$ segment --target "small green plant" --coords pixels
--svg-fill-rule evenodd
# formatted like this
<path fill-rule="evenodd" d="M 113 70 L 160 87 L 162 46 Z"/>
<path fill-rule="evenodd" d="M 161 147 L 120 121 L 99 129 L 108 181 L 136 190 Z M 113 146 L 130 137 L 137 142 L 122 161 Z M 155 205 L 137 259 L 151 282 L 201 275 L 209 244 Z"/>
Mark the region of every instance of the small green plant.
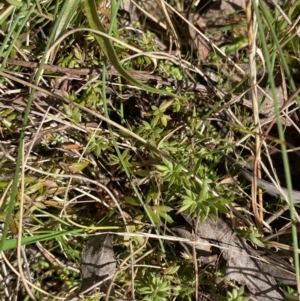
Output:
<path fill-rule="evenodd" d="M 262 239 L 263 238 L 261 234 L 259 233 L 257 228 L 253 226 L 248 227 L 250 228 L 242 229 L 237 229 L 236 232 L 242 237 L 246 240 L 248 240 L 260 247 L 264 247 L 264 243 Z"/>
<path fill-rule="evenodd" d="M 232 201 L 229 199 L 224 199 L 220 197 L 214 197 L 209 193 L 208 188 L 209 181 L 205 179 L 203 182 L 202 187 L 197 184 L 191 189 L 185 189 L 185 191 L 182 195 L 182 204 L 178 212 L 186 211 L 194 217 L 200 217 L 200 221 L 203 222 L 210 212 L 213 216 L 217 217 L 219 212 L 223 213 L 227 212 L 225 205 Z M 195 186 L 198 189 L 194 190 Z"/>
<path fill-rule="evenodd" d="M 142 122 L 142 126 L 137 130 L 137 134 L 140 135 L 150 143 L 155 145 L 155 142 L 159 140 L 163 134 L 163 129 L 153 125 L 144 120 Z"/>
<path fill-rule="evenodd" d="M 138 288 L 138 292 L 142 295 L 144 296 L 142 300 L 149 301 L 167 301 L 172 295 L 171 285 L 169 280 L 167 280 L 167 277 L 162 277 L 158 275 L 153 272 L 145 272 L 145 274 L 142 281 L 139 283 Z"/>
<path fill-rule="evenodd" d="M 93 135 L 92 136 L 89 140 L 88 151 L 93 152 L 98 157 L 100 156 L 102 152 L 110 148 L 109 142 L 105 139 L 101 138 L 98 138 Z"/>
<path fill-rule="evenodd" d="M 238 291 L 235 287 L 231 292 L 227 292 L 227 301 L 248 301 L 249 299 L 249 297 L 244 297 L 244 288 L 243 286 L 238 289 Z"/>
<path fill-rule="evenodd" d="M 168 121 L 170 118 L 171 117 L 166 114 L 165 113 L 168 108 L 172 103 L 172 101 L 167 102 L 163 101 L 160 105 L 159 107 L 153 105 L 152 107 L 151 105 L 152 110 L 147 115 L 153 116 L 153 118 L 151 122 L 151 125 L 155 127 L 158 123 L 161 123 L 165 128 L 167 125 Z"/>
<path fill-rule="evenodd" d="M 73 108 L 69 105 L 64 105 L 64 108 L 67 115 L 69 117 L 74 121 L 77 122 L 81 122 L 81 118 L 82 116 L 80 110 L 76 107 Z"/>
<path fill-rule="evenodd" d="M 167 159 L 163 158 L 162 160 L 164 164 L 165 165 L 156 165 L 156 167 L 160 173 L 160 176 L 164 182 L 167 182 L 169 187 L 171 187 L 171 185 L 175 183 L 178 185 L 183 185 L 188 183 L 184 183 L 190 176 L 187 172 L 183 171 L 183 166 L 180 164 L 175 165 Z"/>

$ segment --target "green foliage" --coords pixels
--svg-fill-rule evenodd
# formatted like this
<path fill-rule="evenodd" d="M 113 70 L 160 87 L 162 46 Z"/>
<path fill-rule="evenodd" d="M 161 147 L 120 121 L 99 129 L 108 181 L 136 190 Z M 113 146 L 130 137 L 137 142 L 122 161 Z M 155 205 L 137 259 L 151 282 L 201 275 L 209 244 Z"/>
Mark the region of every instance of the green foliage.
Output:
<path fill-rule="evenodd" d="M 180 163 L 174 166 L 174 164 L 168 160 L 164 158 L 162 158 L 162 163 L 163 161 L 164 165 L 156 165 L 156 167 L 163 181 L 168 183 L 168 187 L 170 187 L 176 182 L 177 185 L 189 185 L 188 182 L 184 183 L 184 182 L 189 180 L 190 176 L 189 174 L 184 171 L 183 172 L 183 167 Z"/>
<path fill-rule="evenodd" d="M 182 203 L 179 212 L 187 211 L 191 216 L 196 217 L 200 217 L 200 221 L 202 222 L 205 220 L 209 213 L 212 213 L 214 217 L 217 217 L 219 212 L 223 213 L 227 212 L 226 206 L 224 206 L 232 201 L 222 198 L 212 197 L 208 190 L 208 186 L 209 182 L 204 179 L 202 187 L 199 185 L 194 185 L 199 189 L 198 192 L 192 188 L 193 190 L 186 189 L 182 196 Z"/>
<path fill-rule="evenodd" d="M 254 244 L 260 247 L 264 247 L 264 244 L 262 235 L 259 233 L 257 228 L 253 226 L 248 227 L 250 228 L 242 229 L 237 229 L 236 232 L 242 237 L 246 240 L 248 240 L 252 242 Z"/>
<path fill-rule="evenodd" d="M 148 271 L 144 273 L 144 274 L 140 281 L 138 281 L 137 288 L 138 293 L 142 295 L 143 299 L 141 300 L 150 301 L 165 301 L 169 300 L 170 297 L 174 296 L 174 291 L 172 294 L 172 290 L 171 283 L 167 277 L 162 277 L 158 275 L 153 272 Z"/>
<path fill-rule="evenodd" d="M 80 98 L 80 103 L 89 107 L 97 110 L 97 109 L 102 108 L 103 104 L 103 100 L 101 96 L 102 84 L 102 82 L 101 81 L 97 81 L 93 83 L 92 83 L 84 88 L 83 91 L 83 92 Z"/>
<path fill-rule="evenodd" d="M 108 141 L 105 139 L 98 137 L 100 138 L 95 137 L 95 135 L 90 135 L 92 136 L 88 139 L 89 143 L 87 150 L 90 152 L 94 152 L 94 154 L 98 157 L 100 156 L 102 152 L 109 149 L 111 147 Z M 102 133 L 98 133 L 100 137 L 101 134 Z"/>
<path fill-rule="evenodd" d="M 249 299 L 249 297 L 245 297 L 243 296 L 244 292 L 244 288 L 243 286 L 241 287 L 237 290 L 236 288 L 232 288 L 234 289 L 230 292 L 227 292 L 227 301 L 248 301 Z"/>
<path fill-rule="evenodd" d="M 0 120 L 1 122 L 0 127 L 2 124 L 5 128 L 10 129 L 12 129 L 14 123 L 13 123 L 17 116 L 16 112 L 14 112 L 15 110 L 11 108 L 7 108 L 0 111 Z"/>
<path fill-rule="evenodd" d="M 136 162 L 136 158 L 131 154 L 129 149 L 127 149 L 123 151 L 121 155 L 123 161 L 127 169 L 128 169 L 131 173 L 134 167 L 135 166 L 139 164 L 137 163 Z M 121 164 L 120 163 L 120 158 L 117 156 L 113 154 L 111 154 L 109 155 L 110 159 L 108 165 L 112 166 L 116 166 L 116 168 L 117 170 L 122 168 Z"/>
<path fill-rule="evenodd" d="M 183 73 L 182 75 L 182 71 L 179 66 L 175 66 L 170 62 L 166 62 L 164 63 L 159 65 L 159 69 L 161 73 L 165 73 L 169 76 L 174 79 L 181 80 L 185 79 L 184 78 Z"/>
<path fill-rule="evenodd" d="M 82 117 L 81 113 L 77 107 L 72 108 L 72 107 L 68 105 L 64 105 L 65 112 L 68 117 L 70 117 L 73 121 L 77 122 L 81 122 L 81 115 Z"/>
<path fill-rule="evenodd" d="M 139 127 L 138 131 L 137 129 L 137 134 L 141 135 L 145 139 L 151 144 L 155 145 L 156 144 L 155 142 L 159 140 L 162 137 L 164 129 L 163 131 L 163 129 L 151 124 L 144 120 L 142 122 L 143 126 Z"/>
<path fill-rule="evenodd" d="M 200 164 L 197 164 L 188 173 L 183 169 L 183 165 L 179 164 L 175 165 L 168 160 L 163 158 L 162 161 L 165 165 L 156 165 L 157 171 L 162 181 L 167 188 L 178 192 L 182 200 L 180 204 L 179 212 L 187 212 L 194 217 L 200 217 L 200 221 L 204 221 L 210 212 L 217 218 L 219 212 L 223 213 L 227 212 L 226 205 L 232 200 L 230 199 L 215 197 L 210 193 L 209 188 L 214 182 L 216 180 L 211 180 L 207 178 L 204 179 L 202 185 L 194 181 L 192 176 L 193 172 L 201 178 L 203 173 L 205 174 L 205 168 L 202 168 Z M 214 160 L 214 157 L 210 154 L 209 156 Z M 201 163 L 201 160 L 197 161 Z"/>
<path fill-rule="evenodd" d="M 25 109 L 10 95 L 31 90 L 31 86 L 0 76 L 1 92 L 5 91 L 0 107 L 1 161 L 1 175 L 0 190 L 2 201 L 0 219 L 6 226 L 3 237 L 9 236 L 3 243 L 3 250 L 13 252 L 18 244 L 15 235 L 19 228 L 25 229 L 20 240 L 24 244 L 39 243 L 56 258 L 66 260 L 78 269 L 83 241 L 71 242 L 74 237 L 86 231 L 99 230 L 91 225 L 116 227 L 120 233 L 146 232 L 160 234 L 157 238 L 140 236 L 120 238 L 122 249 L 117 259 L 126 258 L 127 262 L 115 279 L 118 289 L 129 292 L 134 288 L 139 300 L 193 300 L 195 293 L 194 256 L 173 241 L 159 240 L 162 235 L 170 235 L 164 230 L 180 220 L 177 213 L 184 212 L 202 221 L 210 214 L 216 219 L 220 213 L 228 213 L 227 204 L 233 200 L 233 193 L 225 189 L 225 185 L 218 185 L 224 174 L 222 154 L 232 150 L 236 137 L 223 139 L 214 121 L 218 115 L 211 115 L 212 111 L 217 112 L 231 95 L 222 87 L 227 97 L 217 101 L 215 107 L 203 108 L 201 102 L 215 97 L 212 91 L 205 93 L 181 88 L 180 81 L 199 83 L 203 79 L 193 72 L 204 67 L 194 62 L 186 53 L 182 53 L 190 64 L 188 68 L 173 56 L 167 62 L 168 52 L 154 59 L 147 56 L 147 52 L 159 50 L 157 34 L 146 31 L 136 32 L 120 26 L 118 18 L 112 21 L 110 16 L 117 15 L 118 2 L 112 1 L 112 10 L 102 7 L 103 1 L 26 1 L 9 0 L 0 5 L 2 16 L 0 22 L 3 38 L 0 46 L 1 70 L 33 83 L 36 69 L 4 63 L 7 58 L 38 62 L 45 57 L 48 64 L 75 69 L 87 67 L 102 71 L 94 78 L 90 75 L 74 78 L 47 69 L 45 65 L 43 75 L 37 74 L 36 86 L 60 93 L 66 99 L 56 104 L 51 102 L 50 115 L 43 119 L 45 112 L 44 103 L 42 113 L 38 111 L 42 101 L 35 99 L 36 106 L 28 110 L 30 119 L 22 130 Z M 41 260 L 28 266 L 40 281 L 35 283 L 47 291 L 47 282 L 57 281 L 59 294 L 66 294 L 80 283 L 78 273 Z M 275 11 L 266 12 L 274 26 L 291 73 L 299 75 L 300 42 L 295 30 Z M 109 35 L 143 51 L 136 57 L 133 49 L 86 31 L 80 31 L 68 36 L 48 54 L 48 47 L 54 43 L 49 37 L 53 31 L 55 39 L 74 28 L 79 29 L 87 27 L 106 32 L 112 31 Z M 248 54 L 245 50 L 246 36 L 236 36 L 233 32 L 231 41 L 225 41 L 221 49 L 238 64 L 248 60 Z M 214 294 L 218 294 L 214 279 L 224 277 L 224 270 L 212 271 L 208 269 L 199 273 L 199 285 Z M 24 179 L 16 181 L 12 193 L 10 175 L 18 165 L 6 164 L 17 161 L 16 154 L 25 154 L 26 160 L 19 166 L 35 168 L 26 170 Z M 42 121 L 41 131 L 49 129 L 49 121 L 74 126 L 70 129 L 44 136 L 40 139 L 33 135 Z M 239 235 L 260 247 L 265 247 L 262 235 L 253 226 L 237 231 Z M 227 62 L 216 52 L 212 51 L 203 70 L 210 69 L 210 64 L 221 73 Z M 296 24 L 300 9 L 299 1 L 291 6 L 287 1 L 283 8 L 292 23 Z M 221 299 L 231 301 L 246 301 L 243 288 L 234 289 Z M 274 65 L 283 63 L 277 59 L 277 50 L 266 26 L 267 48 L 274 57 Z M 95 185 L 101 176 L 113 175 L 115 180 L 100 188 Z M 67 150 L 60 146 L 71 138 L 83 148 Z M 24 149 L 11 148 L 20 140 L 20 133 L 25 133 Z M 121 76 L 105 74 L 105 68 L 118 70 Z M 130 275 L 128 258 L 132 259 L 136 275 Z M 115 197 L 119 208 L 104 191 L 103 187 L 108 189 Z M 225 34 L 234 28 L 231 24 L 219 29 Z M 145 71 L 142 82 L 135 75 L 134 71 Z M 163 83 L 152 82 L 151 75 L 162 77 Z M 164 79 L 177 79 L 170 87 L 164 84 Z M 78 174 L 94 181 L 75 179 L 71 177 Z M 28 154 L 32 141 L 36 141 L 33 150 Z M 23 225 L 18 223 L 23 208 Z M 244 26 L 244 21 L 236 25 L 234 29 Z M 258 47 L 263 40 L 258 36 Z M 45 297 L 38 292 L 38 299 Z M 173 8 L 179 3 L 172 1 Z M 221 195 L 217 198 L 213 190 Z M 84 106 L 79 109 L 76 104 Z"/>
<path fill-rule="evenodd" d="M 174 209 L 168 206 L 158 205 L 156 206 L 148 207 L 148 210 L 153 214 L 153 218 L 156 220 L 156 224 L 160 226 L 161 224 L 160 219 L 158 218 L 163 218 L 167 223 L 171 224 L 174 222 L 170 215 L 167 213 L 173 210 Z"/>
<path fill-rule="evenodd" d="M 151 126 L 155 127 L 160 123 L 165 127 L 167 126 L 168 120 L 170 117 L 167 115 L 165 113 L 168 108 L 172 103 L 172 101 L 168 101 L 168 102 L 163 101 L 160 105 L 159 107 L 154 106 L 151 106 L 152 111 L 151 111 L 145 115 L 150 116 L 152 116 L 153 117 L 151 121 Z"/>
<path fill-rule="evenodd" d="M 230 55 L 235 53 L 246 46 L 248 42 L 248 38 L 246 37 L 239 37 L 241 38 L 237 38 L 234 43 L 229 43 L 219 48 L 227 55 Z M 216 51 L 215 51 L 210 54 L 210 59 L 215 62 L 218 62 L 223 59 L 223 56 L 219 53 Z"/>

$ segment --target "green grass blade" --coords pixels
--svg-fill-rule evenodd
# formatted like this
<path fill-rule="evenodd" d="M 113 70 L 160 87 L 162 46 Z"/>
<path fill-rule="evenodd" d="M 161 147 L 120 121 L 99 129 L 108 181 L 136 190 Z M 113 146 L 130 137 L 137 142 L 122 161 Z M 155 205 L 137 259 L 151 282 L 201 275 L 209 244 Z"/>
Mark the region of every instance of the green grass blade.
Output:
<path fill-rule="evenodd" d="M 27 245 L 43 241 L 52 239 L 56 239 L 65 235 L 76 234 L 81 234 L 85 232 L 87 230 L 81 229 L 74 229 L 76 230 L 64 231 L 57 231 L 52 233 L 46 234 L 23 237 L 21 240 L 21 245 Z M 4 242 L 2 249 L 2 251 L 6 251 L 17 248 L 17 239 L 9 239 Z"/>
<path fill-rule="evenodd" d="M 56 32 L 54 39 L 55 40 L 59 37 L 62 32 L 69 26 L 71 20 L 79 6 L 81 1 L 79 0 L 68 0 L 70 1 L 66 1 L 59 15 L 59 20 Z"/>
<path fill-rule="evenodd" d="M 294 261 L 295 267 L 297 284 L 300 280 L 299 269 L 298 245 L 297 230 L 294 209 L 294 201 L 292 191 L 293 190 L 292 185 L 290 168 L 287 153 L 286 143 L 280 143 L 281 148 L 283 164 L 284 168 L 286 181 L 288 192 L 288 197 L 290 205 L 290 215 L 292 223 L 292 230 L 294 249 Z M 265 37 L 264 27 L 263 27 L 258 8 L 255 2 L 256 1 L 252 1 L 253 7 L 257 18 L 258 24 L 258 28 L 262 42 L 262 47 L 266 64 L 267 69 L 269 76 L 269 80 L 273 98 L 274 102 L 274 107 L 276 116 L 278 133 L 280 140 L 285 141 L 278 103 L 274 78 L 272 72 L 271 61 L 267 44 Z M 262 8 L 270 29 L 277 49 L 279 53 L 281 61 L 284 66 L 286 73 L 291 85 L 292 89 L 295 89 L 294 82 L 291 75 L 290 71 L 285 61 L 281 47 L 277 39 L 276 35 L 268 17 L 267 8 L 262 4 Z"/>

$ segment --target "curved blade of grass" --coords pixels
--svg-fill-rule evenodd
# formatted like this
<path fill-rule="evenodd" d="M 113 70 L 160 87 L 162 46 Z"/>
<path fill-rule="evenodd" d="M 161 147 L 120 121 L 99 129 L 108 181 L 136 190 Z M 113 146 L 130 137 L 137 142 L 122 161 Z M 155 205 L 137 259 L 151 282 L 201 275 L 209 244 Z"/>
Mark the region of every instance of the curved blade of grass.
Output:
<path fill-rule="evenodd" d="M 135 79 L 131 74 L 126 71 L 120 63 L 114 48 L 110 40 L 110 39 L 98 35 L 94 35 L 98 43 L 105 55 L 109 60 L 117 71 L 119 72 L 121 76 L 125 79 L 131 84 L 136 86 L 145 91 L 152 93 L 172 96 L 178 98 L 183 98 L 175 94 L 165 91 L 159 90 L 144 84 Z M 92 29 L 100 31 L 106 33 L 105 29 L 99 19 L 97 12 L 97 8 L 94 0 L 84 0 L 84 6 L 86 13 L 87 18 L 90 25 Z M 104 0 L 101 0 L 97 3 L 99 4 Z"/>
<path fill-rule="evenodd" d="M 297 283 L 298 293 L 299 295 L 300 288 L 299 286 L 300 284 L 298 246 L 298 239 L 295 215 L 294 208 L 294 202 L 292 190 L 292 186 L 290 168 L 287 153 L 286 143 L 281 144 L 282 157 L 285 174 L 286 181 L 288 192 L 288 196 L 290 204 L 290 216 L 292 223 L 292 231 L 294 251 L 294 260 L 296 279 Z M 285 141 L 282 123 L 281 121 L 277 97 L 274 79 L 271 66 L 271 62 L 269 54 L 269 50 L 267 44 L 265 36 L 265 32 L 262 23 L 256 1 L 252 0 L 252 4 L 257 18 L 258 24 L 258 28 L 260 36 L 262 43 L 262 47 L 266 64 L 267 69 L 269 76 L 269 80 L 273 98 L 277 124 L 277 127 L 280 140 Z M 282 63 L 288 79 L 290 83 L 292 90 L 296 91 L 296 88 L 288 66 L 285 59 L 274 29 L 270 21 L 268 13 L 266 6 L 262 3 L 260 3 L 263 13 L 268 25 L 269 30 L 270 29 L 276 48 L 279 53 L 280 59 Z"/>
<path fill-rule="evenodd" d="M 131 179 L 131 177 L 130 173 L 127 168 L 119 148 L 114 135 L 112 128 L 112 127 L 108 122 L 108 127 L 111 139 L 112 139 L 114 147 L 121 164 L 124 171 L 125 172 L 130 184 L 136 195 L 140 203 L 143 207 L 149 219 L 157 234 L 159 235 L 159 232 L 156 226 L 152 216 L 142 198 L 137 187 Z M 102 71 L 102 78 L 103 86 L 102 84 L 103 92 L 102 94 L 103 96 L 104 113 L 106 118 L 110 119 L 107 108 L 107 103 L 105 95 L 107 94 L 106 91 L 106 65 L 104 64 Z M 112 34 L 111 33 L 116 26 L 113 21 L 116 18 L 117 10 L 120 4 L 120 0 L 114 7 L 114 11 L 112 11 L 112 23 L 108 32 L 108 34 Z M 165 254 L 165 250 L 162 242 L 159 238 L 160 245 L 163 252 Z M 103 25 L 100 22 L 101 26 Z M 119 64 L 119 66 L 123 67 Z M 124 69 L 123 70 L 126 72 Z"/>

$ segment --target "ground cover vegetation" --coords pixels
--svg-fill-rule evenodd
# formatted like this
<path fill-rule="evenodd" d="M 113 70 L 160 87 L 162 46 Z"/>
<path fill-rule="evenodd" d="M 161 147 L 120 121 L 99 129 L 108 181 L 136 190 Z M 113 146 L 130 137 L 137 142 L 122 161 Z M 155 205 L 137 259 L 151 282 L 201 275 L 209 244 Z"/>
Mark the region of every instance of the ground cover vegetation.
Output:
<path fill-rule="evenodd" d="M 142 300 L 153 301 L 176 300 L 298 300 L 300 289 L 298 252 L 298 205 L 297 192 L 300 188 L 299 175 L 299 84 L 300 56 L 299 23 L 300 1 L 145 1 L 114 1 L 78 0 L 62 1 L 6 0 L 0 4 L 0 184 L 1 261 L 0 300 Z M 273 184 L 269 190 L 258 178 L 262 178 Z M 245 178 L 245 171 L 255 175 L 252 182 Z M 267 275 L 267 279 L 256 285 L 254 280 Z M 280 192 L 280 186 L 287 187 L 287 196 Z"/>

